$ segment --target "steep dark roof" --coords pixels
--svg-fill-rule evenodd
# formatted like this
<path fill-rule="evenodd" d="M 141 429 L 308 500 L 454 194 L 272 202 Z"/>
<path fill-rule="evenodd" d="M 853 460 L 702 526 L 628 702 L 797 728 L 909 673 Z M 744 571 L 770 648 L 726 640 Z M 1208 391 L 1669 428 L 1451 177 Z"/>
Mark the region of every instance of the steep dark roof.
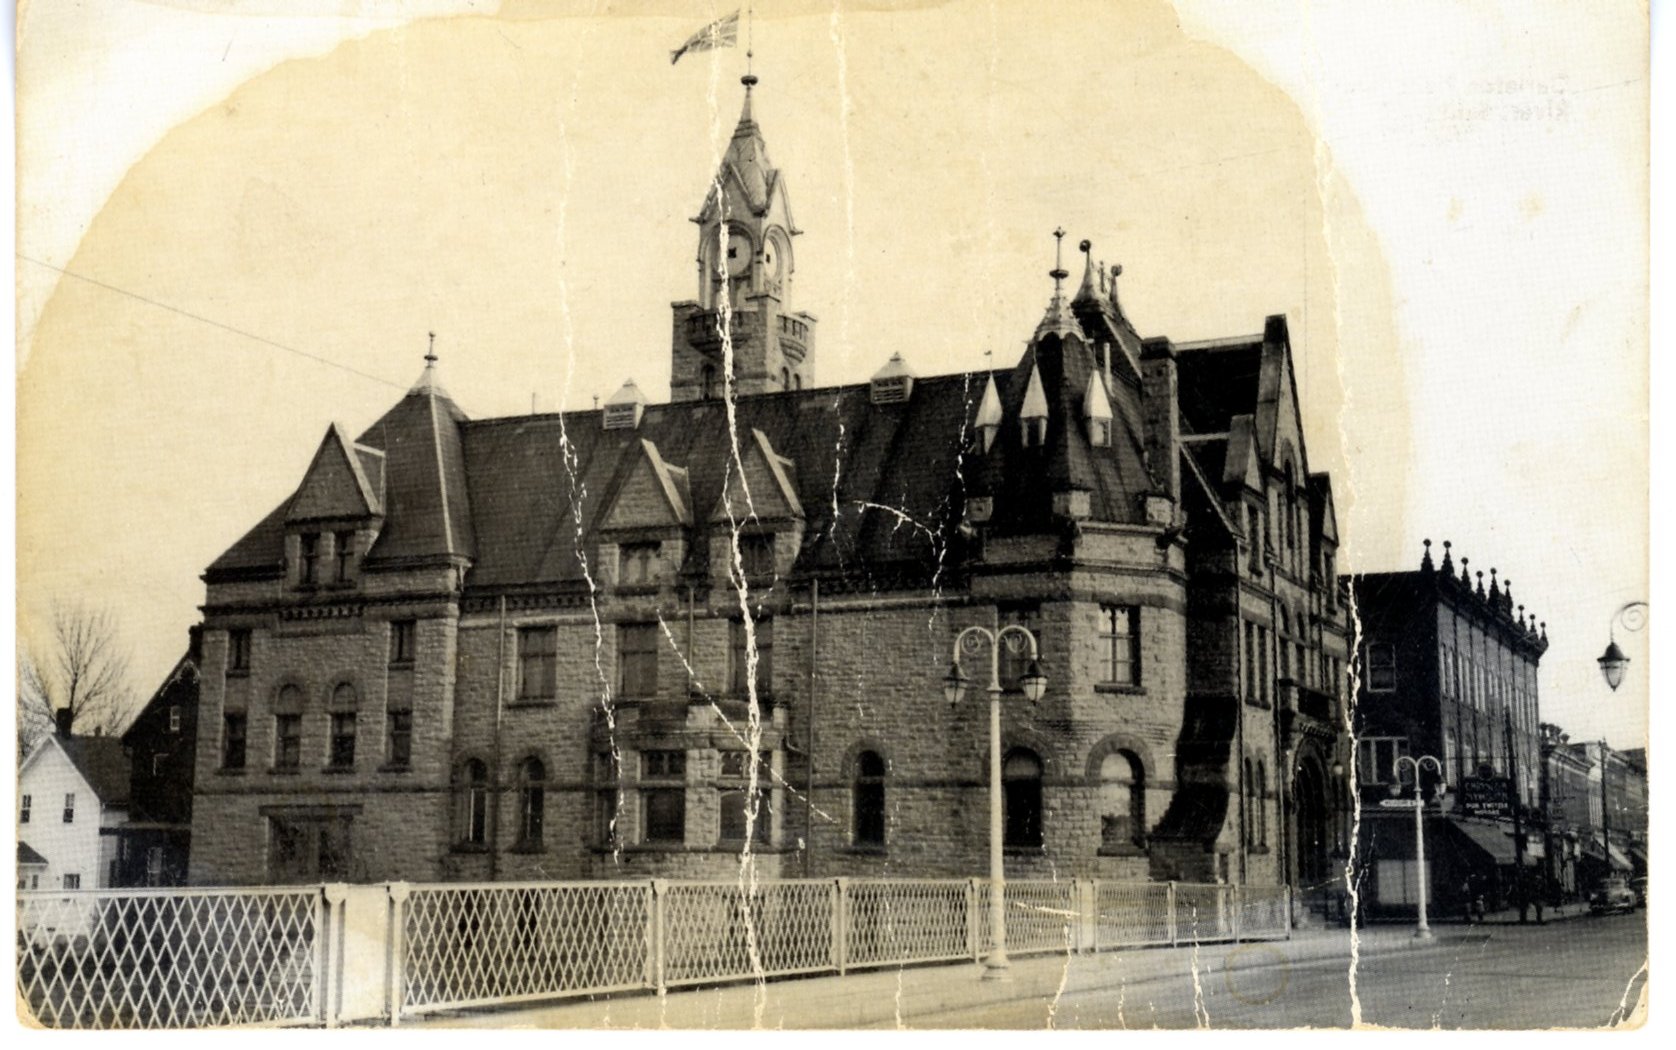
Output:
<path fill-rule="evenodd" d="M 71 736 L 57 738 L 57 742 L 92 789 L 104 804 L 119 806 L 127 804 L 129 795 L 130 763 L 120 740 L 114 737 Z"/>
<path fill-rule="evenodd" d="M 17 843 L 17 864 L 21 866 L 30 865 L 43 866 L 48 863 L 45 857 L 21 840 Z"/>
<path fill-rule="evenodd" d="M 1184 432 L 1207 434 L 1228 432 L 1233 416 L 1255 412 L 1258 397 L 1263 341 L 1261 335 L 1237 339 L 1177 344 L 1178 396 Z"/>
<path fill-rule="evenodd" d="M 438 388 L 423 383 L 403 397 L 389 412 L 362 435 L 358 443 L 385 452 L 385 525 L 365 561 L 369 568 L 380 562 L 460 555 L 472 558 L 476 549 L 475 529 L 468 496 L 460 424 L 467 422 L 464 413 Z"/>

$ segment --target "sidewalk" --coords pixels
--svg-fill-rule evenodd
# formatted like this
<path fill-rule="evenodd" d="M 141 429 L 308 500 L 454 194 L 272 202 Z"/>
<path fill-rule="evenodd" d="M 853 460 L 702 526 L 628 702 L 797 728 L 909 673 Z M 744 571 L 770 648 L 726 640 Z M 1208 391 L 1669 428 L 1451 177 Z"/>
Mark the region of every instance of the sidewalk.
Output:
<path fill-rule="evenodd" d="M 1341 958 L 1348 967 L 1351 951 L 1349 930 L 1335 926 L 1296 930 L 1292 939 L 1163 948 L 1140 948 L 1081 955 L 1050 955 L 1012 959 L 1010 982 L 982 981 L 982 967 L 972 963 L 930 965 L 745 983 L 697 989 L 674 989 L 661 996 L 646 993 L 563 1001 L 537 1006 L 436 1015 L 405 1023 L 403 1027 L 573 1029 L 799 1029 L 868 1027 L 910 1018 L 951 1013 L 1008 1001 L 1050 999 L 1059 994 L 1126 984 L 1129 988 L 1179 980 L 1184 973 L 1219 971 L 1236 963 L 1240 968 L 1293 965 Z M 1435 927 L 1432 941 L 1416 941 L 1412 925 L 1383 925 L 1360 928 L 1358 951 L 1363 956 L 1445 947 L 1486 936 L 1485 932 L 1458 922 Z"/>

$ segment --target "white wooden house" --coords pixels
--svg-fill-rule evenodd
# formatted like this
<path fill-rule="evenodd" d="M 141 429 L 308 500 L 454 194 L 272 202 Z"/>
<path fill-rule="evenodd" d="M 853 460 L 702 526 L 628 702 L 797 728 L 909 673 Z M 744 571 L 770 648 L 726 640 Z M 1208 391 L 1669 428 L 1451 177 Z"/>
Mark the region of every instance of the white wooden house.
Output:
<path fill-rule="evenodd" d="M 39 874 L 39 889 L 90 889 L 110 886 L 122 840 L 115 829 L 126 821 L 130 780 L 129 761 L 118 738 L 100 736 L 80 737 L 55 734 L 44 739 L 20 766 L 18 777 L 17 841 L 28 845 L 41 861 L 31 867 L 31 875 Z"/>

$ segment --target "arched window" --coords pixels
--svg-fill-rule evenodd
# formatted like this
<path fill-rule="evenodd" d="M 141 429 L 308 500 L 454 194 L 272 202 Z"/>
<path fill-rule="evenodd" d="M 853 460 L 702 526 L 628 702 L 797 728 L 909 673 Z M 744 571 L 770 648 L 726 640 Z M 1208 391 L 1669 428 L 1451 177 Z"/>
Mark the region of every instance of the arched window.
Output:
<path fill-rule="evenodd" d="M 1102 761 L 1100 772 L 1101 821 L 1101 851 L 1115 851 L 1145 846 L 1147 829 L 1146 819 L 1144 767 L 1138 756 L 1125 750 L 1108 754 Z"/>
<path fill-rule="evenodd" d="M 304 695 L 301 688 L 291 683 L 281 687 L 275 699 L 275 737 L 274 768 L 285 770 L 295 770 L 300 767 L 301 749 L 301 729 Z"/>
<path fill-rule="evenodd" d="M 468 846 L 482 846 L 487 840 L 488 777 L 486 764 L 482 761 L 474 758 L 466 761 L 457 768 L 455 781 L 457 842 Z"/>
<path fill-rule="evenodd" d="M 1266 771 L 1264 762 L 1260 759 L 1256 762 L 1255 773 L 1253 809 L 1255 818 L 1253 822 L 1255 844 L 1259 847 L 1267 846 L 1266 829 L 1266 798 L 1267 794 Z"/>
<path fill-rule="evenodd" d="M 717 383 L 717 371 L 714 365 L 707 364 L 702 367 L 701 374 L 701 397 L 706 400 L 714 399 L 718 396 Z"/>
<path fill-rule="evenodd" d="M 328 765 L 334 769 L 350 769 L 354 767 L 357 715 L 357 692 L 350 683 L 344 682 L 335 687 L 331 696 L 328 713 L 330 725 Z"/>
<path fill-rule="evenodd" d="M 794 374 L 793 379 L 795 389 L 800 390 L 803 388 L 803 383 L 801 374 Z"/>
<path fill-rule="evenodd" d="M 546 772 L 544 765 L 538 758 L 532 756 L 524 760 L 520 767 L 519 794 L 519 826 L 518 847 L 526 849 L 539 849 L 542 843 L 544 816 Z"/>
<path fill-rule="evenodd" d="M 792 389 L 791 374 L 789 368 L 782 367 L 782 391 Z"/>
<path fill-rule="evenodd" d="M 1043 797 L 1042 786 L 1043 768 L 1040 758 L 1033 752 L 1023 748 L 1010 751 L 1003 760 L 1004 845 L 1008 847 L 1034 848 L 1043 845 Z"/>
<path fill-rule="evenodd" d="M 1257 841 L 1255 830 L 1255 777 L 1253 761 L 1249 757 L 1243 760 L 1243 809 L 1242 814 L 1244 839 L 1247 847 L 1255 845 Z"/>
<path fill-rule="evenodd" d="M 869 750 L 860 753 L 856 759 L 853 792 L 853 845 L 883 847 L 886 841 L 885 777 L 887 764 L 877 752 Z"/>

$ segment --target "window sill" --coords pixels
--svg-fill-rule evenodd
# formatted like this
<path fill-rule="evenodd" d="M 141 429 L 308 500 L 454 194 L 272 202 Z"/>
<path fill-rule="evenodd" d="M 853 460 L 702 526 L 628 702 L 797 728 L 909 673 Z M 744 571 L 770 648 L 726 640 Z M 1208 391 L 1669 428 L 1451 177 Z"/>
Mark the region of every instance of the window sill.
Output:
<path fill-rule="evenodd" d="M 321 773 L 329 775 L 348 775 L 355 773 L 355 768 L 350 765 L 329 765 L 321 768 Z"/>
<path fill-rule="evenodd" d="M 1097 856 L 1112 857 L 1144 858 L 1149 856 L 1149 851 L 1145 846 L 1134 844 L 1127 844 L 1118 846 L 1102 846 L 1097 851 Z"/>
<path fill-rule="evenodd" d="M 411 658 L 400 660 L 393 660 L 389 662 L 388 666 L 390 670 L 404 671 L 413 669 L 415 665 L 415 661 Z"/>
<path fill-rule="evenodd" d="M 1003 849 L 1004 855 L 1019 857 L 1044 857 L 1047 853 L 1045 845 L 1033 845 L 1029 846 L 1015 845 L 1004 845 Z"/>
<path fill-rule="evenodd" d="M 853 844 L 842 848 L 839 852 L 850 855 L 865 856 L 888 856 L 888 847 L 884 845 Z"/>
<path fill-rule="evenodd" d="M 1145 686 L 1113 682 L 1101 682 L 1094 685 L 1095 694 L 1133 695 L 1144 696 L 1147 691 Z"/>
<path fill-rule="evenodd" d="M 557 698 L 518 698 L 508 702 L 506 706 L 508 710 L 551 708 L 557 705 Z"/>
<path fill-rule="evenodd" d="M 545 846 L 540 843 L 518 843 L 509 848 L 507 852 L 511 854 L 524 855 L 533 855 L 542 854 L 548 852 Z"/>
<path fill-rule="evenodd" d="M 269 775 L 284 776 L 298 776 L 302 772 L 300 767 L 273 767 L 268 770 Z"/>
<path fill-rule="evenodd" d="M 247 775 L 248 771 L 246 768 L 242 767 L 222 767 L 215 770 L 215 775 L 221 776 L 240 777 Z"/>
<path fill-rule="evenodd" d="M 487 854 L 489 850 L 486 844 L 478 843 L 455 843 L 449 847 L 452 854 Z"/>
<path fill-rule="evenodd" d="M 228 668 L 225 673 L 225 677 L 230 678 L 249 678 L 251 671 L 247 668 Z"/>
<path fill-rule="evenodd" d="M 376 772 L 383 773 L 400 774 L 412 772 L 412 767 L 410 763 L 395 764 L 394 763 L 379 766 Z"/>
<path fill-rule="evenodd" d="M 1270 848 L 1266 845 L 1248 846 L 1247 853 L 1254 856 L 1265 856 L 1271 853 Z"/>

